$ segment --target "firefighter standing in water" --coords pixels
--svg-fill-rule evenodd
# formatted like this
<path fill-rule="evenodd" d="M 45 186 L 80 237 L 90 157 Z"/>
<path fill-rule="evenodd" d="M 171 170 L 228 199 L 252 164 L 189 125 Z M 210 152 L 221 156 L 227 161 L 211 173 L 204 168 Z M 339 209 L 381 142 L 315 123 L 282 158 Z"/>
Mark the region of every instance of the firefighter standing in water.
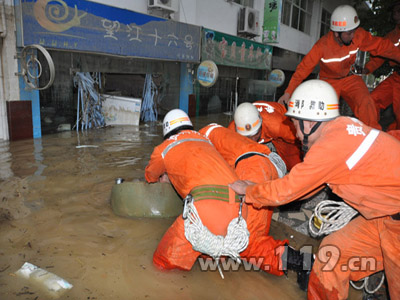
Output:
<path fill-rule="evenodd" d="M 174 109 L 167 113 L 163 121 L 164 131 L 164 142 L 155 148 L 152 154 L 148 165 L 145 170 L 145 177 L 148 182 L 162 182 L 169 181 L 174 187 L 181 197 L 185 198 L 189 193 L 193 196 L 195 205 L 203 224 L 215 235 L 226 236 L 229 223 L 238 216 L 239 206 L 238 199 L 233 190 L 228 190 L 228 183 L 238 179 L 236 174 L 205 136 L 193 130 L 192 124 L 186 113 L 179 109 Z M 158 267 L 164 269 L 175 269 L 190 270 L 198 257 L 201 253 L 193 249 L 191 244 L 186 237 L 184 221 L 181 214 L 175 221 L 162 238 L 153 256 L 153 263 Z M 283 271 L 279 268 L 287 241 L 275 241 L 268 243 L 259 243 L 261 235 L 257 231 L 261 226 L 267 230 L 267 220 L 259 218 L 259 214 L 251 212 L 247 215 L 247 205 L 243 206 L 243 215 L 246 220 L 250 235 L 248 247 L 241 254 L 242 258 L 263 258 L 261 269 L 272 274 L 282 275 Z M 288 256 L 288 269 L 302 267 L 302 257 L 299 252 L 289 251 Z"/>
<path fill-rule="evenodd" d="M 392 74 L 382 82 L 370 93 L 376 107 L 378 116 L 379 119 L 381 109 L 386 109 L 391 103 L 393 106 L 393 110 L 395 118 L 394 122 L 388 126 L 387 130 L 400 130 L 400 65 L 397 61 L 390 60 L 389 63 L 392 68 Z M 389 40 L 397 47 L 400 49 L 400 1 L 398 1 L 389 6 L 392 15 L 392 19 L 395 24 L 395 28 L 384 37 Z M 371 55 L 369 62 L 366 64 L 364 72 L 367 74 L 374 71 L 384 63 L 385 59 L 380 57 L 372 57 Z"/>
<path fill-rule="evenodd" d="M 240 134 L 260 143 L 267 143 L 271 142 L 276 151 L 284 161 L 288 170 L 301 161 L 302 154 L 300 149 L 301 145 L 295 135 L 295 129 L 290 119 L 285 116 L 286 109 L 283 105 L 276 102 L 257 101 L 252 104 L 246 102 L 239 105 L 236 110 L 234 116 L 234 120 L 229 124 L 228 128 L 234 130 Z"/>
<path fill-rule="evenodd" d="M 304 161 L 293 168 L 290 173 L 283 178 L 254 185 L 250 182 L 237 181 L 230 185 L 238 194 L 245 194 L 245 203 L 269 206 L 279 206 L 296 200 L 326 184 L 349 205 L 362 214 L 349 222 L 346 226 L 324 238 L 320 246 L 309 278 L 308 293 L 309 299 L 348 299 L 349 280 L 356 281 L 384 269 L 389 288 L 390 297 L 395 300 L 400 294 L 400 276 L 398 271 L 400 267 L 400 182 L 400 142 L 386 133 L 372 128 L 354 118 L 346 117 L 339 117 L 339 105 L 337 95 L 332 86 L 322 80 L 311 80 L 303 83 L 295 90 L 290 100 L 287 116 L 291 117 L 306 153 Z M 373 263 L 367 265 L 362 262 L 363 258 L 373 259 Z M 358 264 L 353 261 L 358 258 Z"/>
<path fill-rule="evenodd" d="M 306 79 L 316 66 L 319 64 L 320 68 L 319 78 L 331 84 L 336 91 L 338 96 L 343 98 L 350 107 L 355 116 L 367 125 L 379 129 L 381 129 L 378 119 L 375 106 L 368 89 L 361 76 L 356 75 L 352 70 L 356 57 L 358 51 L 369 51 L 371 55 L 385 57 L 400 62 L 400 49 L 396 48 L 389 40 L 373 36 L 368 32 L 361 28 L 357 13 L 354 8 L 348 5 L 340 5 L 333 12 L 331 18 L 330 32 L 317 41 L 317 42 L 303 59 L 296 69 L 283 96 L 279 99 L 278 103 L 287 103 L 292 93 L 301 82 Z"/>

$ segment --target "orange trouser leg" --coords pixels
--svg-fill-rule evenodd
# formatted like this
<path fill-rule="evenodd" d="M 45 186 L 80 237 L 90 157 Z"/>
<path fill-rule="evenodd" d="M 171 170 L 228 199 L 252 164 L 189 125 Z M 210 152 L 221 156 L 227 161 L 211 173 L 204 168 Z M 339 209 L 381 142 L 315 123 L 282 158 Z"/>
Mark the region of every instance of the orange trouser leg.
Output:
<path fill-rule="evenodd" d="M 269 273 L 277 275 L 282 275 L 284 271 L 280 270 L 281 256 L 284 250 L 281 246 L 289 242 L 286 240 L 284 241 L 276 240 L 271 236 L 268 235 L 271 223 L 273 208 L 269 208 L 263 207 L 258 209 L 248 204 L 247 225 L 250 235 L 248 247 L 240 254 L 242 259 L 246 259 L 249 262 L 257 266 L 262 270 Z M 256 155 L 240 161 L 237 165 L 235 171 L 238 176 L 241 180 L 248 180 L 259 183 L 278 178 L 278 174 L 274 165 L 265 157 Z"/>
<path fill-rule="evenodd" d="M 386 245 L 391 243 L 387 241 L 381 241 L 381 233 L 386 230 L 383 221 L 389 217 L 367 220 L 360 216 L 338 231 L 324 238 L 319 248 L 310 277 L 308 289 L 308 299 L 348 299 L 349 280 L 357 281 L 365 277 L 382 270 L 385 263 L 386 265 L 386 257 L 382 253 L 381 243 Z M 395 256 L 399 257 L 398 252 Z"/>
<path fill-rule="evenodd" d="M 247 225 L 250 235 L 249 244 L 247 248 L 240 254 L 242 259 L 244 259 L 257 266 L 264 271 L 276 275 L 283 275 L 283 271 L 281 269 L 281 258 L 283 251 L 283 247 L 288 241 L 275 240 L 272 236 L 268 235 L 273 211 L 272 209 L 266 208 L 257 209 L 250 205 L 248 207 Z"/>
<path fill-rule="evenodd" d="M 396 72 L 395 72 L 378 85 L 371 93 L 371 97 L 375 103 L 378 115 L 379 116 L 381 109 L 385 109 L 391 104 L 393 104 L 393 110 L 396 120 L 393 125 L 390 126 L 390 129 L 400 129 L 400 75 Z"/>
<path fill-rule="evenodd" d="M 400 295 L 400 272 L 399 274 L 400 266 L 400 220 L 394 220 L 389 217 L 382 221 L 385 228 L 381 231 L 380 236 L 381 243 L 384 262 L 385 273 L 386 279 L 388 283 L 390 295 L 391 299 L 397 299 Z"/>
<path fill-rule="evenodd" d="M 371 96 L 375 103 L 378 115 L 381 109 L 385 109 L 392 103 L 393 99 L 393 87 L 392 87 L 394 79 L 391 75 L 383 81 L 371 92 Z"/>
<path fill-rule="evenodd" d="M 181 214 L 170 227 L 164 235 L 159 243 L 157 248 L 154 253 L 153 257 L 153 261 L 154 265 L 161 269 L 173 269 L 190 270 L 195 262 L 197 258 L 201 253 L 197 252 L 192 249 L 192 245 L 189 243 L 184 235 L 184 221 Z"/>
<path fill-rule="evenodd" d="M 381 129 L 378 119 L 374 102 L 367 87 L 364 82 L 360 76 L 353 75 L 337 80 L 325 80 L 332 85 L 340 96 L 345 100 L 352 110 L 356 118 L 357 118 L 367 125 L 377 129 Z"/>

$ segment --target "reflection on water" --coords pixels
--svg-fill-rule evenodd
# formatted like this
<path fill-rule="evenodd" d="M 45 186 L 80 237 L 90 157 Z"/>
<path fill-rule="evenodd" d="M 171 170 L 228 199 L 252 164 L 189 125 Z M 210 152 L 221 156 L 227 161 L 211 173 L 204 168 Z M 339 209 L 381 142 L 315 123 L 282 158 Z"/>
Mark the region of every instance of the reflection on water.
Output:
<path fill-rule="evenodd" d="M 60 299 L 160 299 L 193 299 L 277 299 L 305 299 L 305 294 L 297 290 L 296 282 L 259 272 L 224 272 L 225 280 L 221 279 L 218 272 L 202 272 L 197 264 L 191 272 L 174 271 L 164 272 L 156 269 L 152 264 L 152 254 L 163 234 L 172 223 L 174 219 L 129 219 L 116 216 L 111 210 L 109 201 L 111 189 L 115 179 L 121 177 L 126 180 L 143 179 L 144 171 L 154 147 L 162 142 L 162 128 L 160 121 L 156 124 L 146 124 L 139 127 L 131 126 L 112 127 L 84 132 L 69 131 L 45 136 L 40 139 L 0 143 L 0 299 L 48 299 L 44 293 L 13 275 L 24 263 L 28 262 L 54 273 L 70 282 L 74 287 Z M 231 117 L 224 114 L 192 119 L 197 130 L 211 122 L 227 125 Z M 85 145 L 94 147 L 76 147 Z"/>

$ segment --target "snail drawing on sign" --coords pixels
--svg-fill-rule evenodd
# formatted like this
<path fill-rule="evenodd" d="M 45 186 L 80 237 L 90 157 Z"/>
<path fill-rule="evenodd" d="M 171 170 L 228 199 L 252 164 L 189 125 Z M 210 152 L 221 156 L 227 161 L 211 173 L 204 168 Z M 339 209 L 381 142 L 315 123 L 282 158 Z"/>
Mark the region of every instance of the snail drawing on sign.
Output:
<path fill-rule="evenodd" d="M 34 15 L 39 24 L 46 29 L 53 32 L 62 32 L 67 30 L 75 26 L 79 26 L 81 19 L 87 15 L 86 11 L 79 16 L 78 15 L 78 9 L 76 5 L 75 5 L 74 9 L 69 7 L 64 1 L 60 0 L 38 0 L 34 5 Z M 59 4 L 54 4 L 56 2 Z"/>

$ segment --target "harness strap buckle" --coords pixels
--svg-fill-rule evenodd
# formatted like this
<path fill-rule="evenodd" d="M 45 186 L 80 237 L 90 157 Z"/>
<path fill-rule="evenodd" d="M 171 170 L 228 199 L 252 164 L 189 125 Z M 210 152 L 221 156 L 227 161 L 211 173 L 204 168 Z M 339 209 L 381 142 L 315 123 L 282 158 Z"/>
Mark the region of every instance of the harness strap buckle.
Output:
<path fill-rule="evenodd" d="M 240 195 L 239 194 L 240 204 L 239 209 L 238 220 L 238 224 L 242 218 L 242 210 L 245 197 L 246 196 Z"/>
<path fill-rule="evenodd" d="M 189 204 L 192 204 L 194 200 L 194 199 L 190 193 L 185 197 L 184 202 L 184 207 L 182 215 L 183 219 L 187 219 L 188 218 L 188 214 L 190 214 L 190 211 Z"/>

